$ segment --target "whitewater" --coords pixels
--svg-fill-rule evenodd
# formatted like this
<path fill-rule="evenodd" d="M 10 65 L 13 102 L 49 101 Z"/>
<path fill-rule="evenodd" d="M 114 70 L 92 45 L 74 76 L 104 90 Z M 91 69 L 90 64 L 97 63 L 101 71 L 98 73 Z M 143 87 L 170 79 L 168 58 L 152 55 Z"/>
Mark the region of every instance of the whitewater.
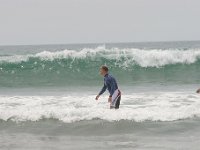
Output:
<path fill-rule="evenodd" d="M 69 123 L 86 120 L 94 120 L 98 119 L 107 121 L 111 122 L 115 121 L 126 120 L 138 122 L 149 121 L 171 121 L 187 119 L 196 117 L 200 117 L 200 109 L 199 111 L 200 104 L 199 100 L 200 96 L 191 92 L 190 93 L 172 92 L 165 93 L 163 92 L 156 92 L 152 93 L 133 93 L 129 95 L 123 95 L 123 99 L 119 110 L 110 110 L 109 105 L 106 100 L 108 97 L 104 96 L 98 101 L 94 101 L 95 95 L 84 96 L 17 96 L 0 96 L 0 119 L 6 121 L 22 122 L 29 121 L 41 121 L 44 119 L 55 119 L 64 122 Z"/>
<path fill-rule="evenodd" d="M 191 49 L 187 50 L 171 49 L 166 50 L 158 49 L 146 49 L 148 50 L 142 49 L 128 48 L 124 49 L 114 48 L 110 49 L 106 49 L 105 46 L 100 46 L 98 47 L 93 49 L 85 48 L 79 51 L 75 50 L 65 50 L 52 52 L 48 51 L 43 51 L 35 54 L 17 55 L 11 55 L 7 56 L 1 55 L 0 58 L 0 62 L 1 64 L 8 63 L 25 63 L 32 60 L 36 60 L 37 61 L 33 62 L 36 66 L 38 60 L 43 61 L 47 61 L 62 60 L 67 59 L 71 60 L 71 65 L 73 65 L 73 62 L 77 60 L 98 60 L 104 59 L 112 61 L 114 61 L 116 66 L 126 67 L 136 65 L 138 65 L 142 67 L 161 67 L 166 65 L 175 64 L 191 64 L 196 62 L 199 61 L 200 57 L 200 49 Z"/>
<path fill-rule="evenodd" d="M 200 41 L 190 41 L 188 42 L 170 42 L 136 43 L 80 44 L 62 45 L 44 45 L 4 46 L 0 46 L 0 149 L 66 149 L 171 149 L 198 149 L 200 140 L 200 100 L 200 95 L 195 92 L 200 86 Z M 103 79 L 99 74 L 99 66 L 106 65 L 110 68 L 110 73 L 116 78 L 122 94 L 120 109 L 116 110 L 110 110 L 107 100 L 109 93 L 103 94 L 98 101 L 95 100 L 96 94 L 98 94 L 103 85 Z"/>

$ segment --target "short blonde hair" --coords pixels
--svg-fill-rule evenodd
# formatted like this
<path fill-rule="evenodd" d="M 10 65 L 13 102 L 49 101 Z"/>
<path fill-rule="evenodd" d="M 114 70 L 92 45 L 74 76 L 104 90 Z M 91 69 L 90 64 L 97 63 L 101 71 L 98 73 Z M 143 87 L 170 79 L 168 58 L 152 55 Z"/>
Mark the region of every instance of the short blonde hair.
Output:
<path fill-rule="evenodd" d="M 104 65 L 102 65 L 101 68 L 102 69 L 106 71 L 107 73 L 109 71 L 108 67 Z"/>

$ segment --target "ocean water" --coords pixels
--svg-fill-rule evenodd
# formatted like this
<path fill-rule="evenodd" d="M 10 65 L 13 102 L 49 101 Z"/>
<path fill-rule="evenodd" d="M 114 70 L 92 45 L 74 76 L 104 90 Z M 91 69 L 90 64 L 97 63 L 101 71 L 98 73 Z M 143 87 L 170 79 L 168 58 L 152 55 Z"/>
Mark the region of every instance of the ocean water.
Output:
<path fill-rule="evenodd" d="M 170 149 L 199 149 L 200 113 L 200 95 L 194 92 L 200 87 L 200 41 L 189 41 L 187 42 L 162 42 L 140 43 L 77 44 L 65 45 L 7 46 L 0 46 L 0 149 L 18 149 L 22 150 L 33 149 L 92 149 Z M 99 101 L 95 101 L 95 96 L 103 86 L 103 80 L 99 73 L 99 67 L 105 64 L 110 68 L 110 72 L 117 80 L 122 93 L 121 105 L 119 110 L 110 110 L 107 101 L 108 93 L 104 94 Z"/>

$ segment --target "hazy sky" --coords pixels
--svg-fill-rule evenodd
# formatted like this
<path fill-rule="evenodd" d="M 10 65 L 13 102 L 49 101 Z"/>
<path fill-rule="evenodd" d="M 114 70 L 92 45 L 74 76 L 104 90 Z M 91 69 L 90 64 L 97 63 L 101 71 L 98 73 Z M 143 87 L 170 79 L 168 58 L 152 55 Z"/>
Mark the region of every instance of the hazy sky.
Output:
<path fill-rule="evenodd" d="M 200 0 L 0 0 L 0 45 L 31 44 L 42 44 L 71 43 L 120 42 L 154 41 L 194 40 L 200 40 Z"/>

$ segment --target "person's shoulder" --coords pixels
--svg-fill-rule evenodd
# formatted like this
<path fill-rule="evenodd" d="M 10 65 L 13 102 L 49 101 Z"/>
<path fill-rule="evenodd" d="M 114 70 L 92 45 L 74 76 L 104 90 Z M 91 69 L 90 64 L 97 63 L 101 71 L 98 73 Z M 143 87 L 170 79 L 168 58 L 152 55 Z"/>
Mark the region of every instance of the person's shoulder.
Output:
<path fill-rule="evenodd" d="M 115 77 L 111 74 L 108 74 L 109 77 L 113 78 Z"/>
<path fill-rule="evenodd" d="M 108 74 L 105 76 L 105 80 L 109 80 L 113 77 L 109 74 Z"/>
<path fill-rule="evenodd" d="M 113 79 L 115 78 L 110 74 L 108 74 L 108 79 L 112 80 Z"/>

